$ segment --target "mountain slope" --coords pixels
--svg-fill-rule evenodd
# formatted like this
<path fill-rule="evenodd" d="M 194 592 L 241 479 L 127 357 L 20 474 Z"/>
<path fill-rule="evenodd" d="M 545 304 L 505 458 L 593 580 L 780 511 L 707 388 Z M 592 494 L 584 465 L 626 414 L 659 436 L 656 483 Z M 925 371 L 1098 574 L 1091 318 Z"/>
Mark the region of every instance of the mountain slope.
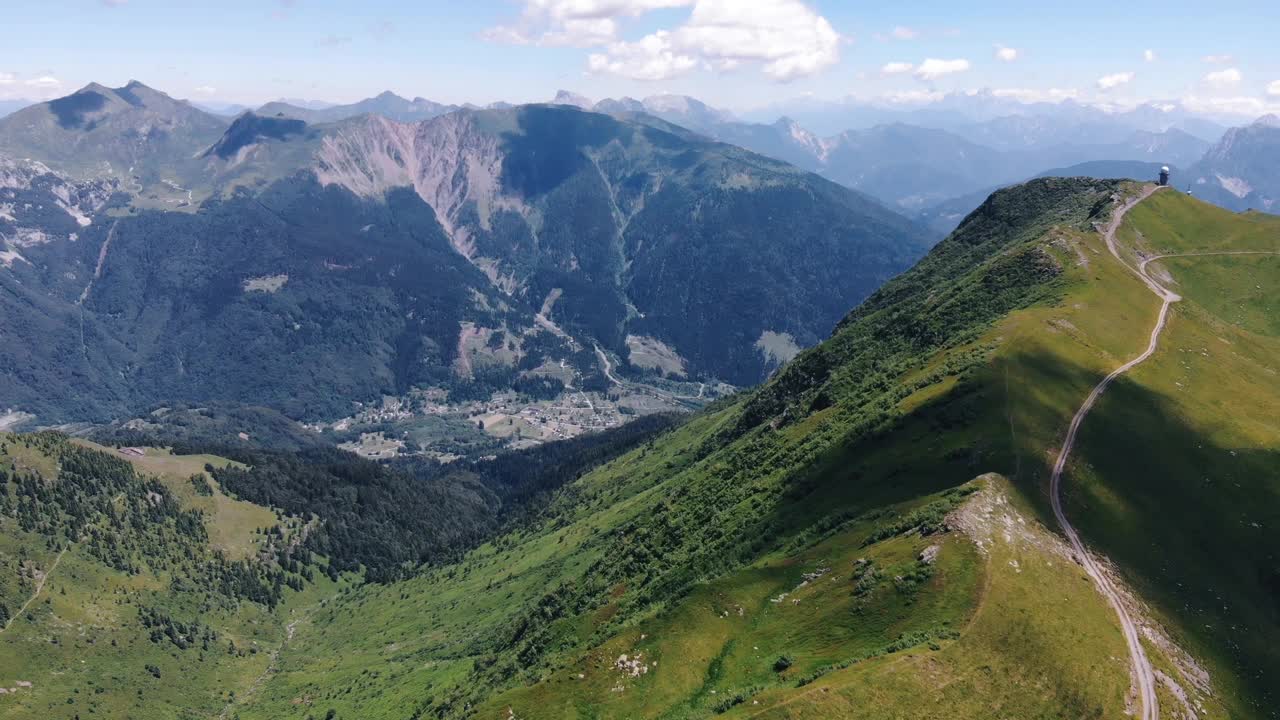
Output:
<path fill-rule="evenodd" d="M 313 708 L 376 717 L 398 707 L 452 718 L 478 701 L 480 717 L 696 717 L 723 710 L 769 717 L 831 717 L 855 706 L 874 717 L 1072 714 L 1110 716 L 1126 712 L 1130 668 L 1114 616 L 1053 535 L 1047 495 L 1050 461 L 1072 415 L 1099 378 L 1140 351 L 1160 303 L 1134 274 L 1112 258 L 1093 224 L 1107 219 L 1126 183 L 1049 178 L 998 193 L 913 270 L 888 284 L 847 317 L 831 340 L 803 354 L 763 387 L 570 484 L 537 524 L 401 586 L 363 589 L 300 630 L 297 650 L 282 656 L 281 671 L 241 713 L 246 717 L 272 717 L 297 698 L 312 698 Z M 1181 464 L 1179 487 L 1222 416 L 1211 397 L 1187 396 L 1167 423 L 1186 423 L 1177 445 L 1156 447 L 1096 432 L 1110 424 L 1147 424 L 1169 389 L 1146 382 L 1143 368 L 1111 391 L 1134 396 L 1124 405 L 1102 402 L 1087 421 L 1066 478 L 1067 515 L 1117 561 L 1112 581 L 1138 588 L 1130 612 L 1139 616 L 1161 679 L 1157 699 L 1171 716 L 1184 692 L 1201 717 L 1254 716 L 1266 705 L 1274 663 L 1267 659 L 1265 628 L 1265 571 L 1277 545 L 1273 531 L 1236 529 L 1237 514 L 1276 503 L 1256 497 L 1275 458 L 1259 455 L 1231 478 L 1250 488 L 1199 519 L 1208 534 L 1179 540 L 1186 526 L 1159 519 L 1195 507 L 1190 495 L 1132 501 L 1164 484 L 1164 476 L 1121 466 L 1092 481 L 1105 462 Z M 1238 219 L 1175 193 L 1164 191 L 1126 220 L 1120 235 L 1127 248 L 1140 228 L 1148 248 L 1276 248 L 1276 223 Z M 1242 354 L 1236 366 L 1257 398 L 1240 412 L 1236 451 L 1275 445 L 1266 407 L 1277 399 L 1260 362 L 1275 330 L 1225 325 L 1213 294 L 1188 288 L 1172 327 L 1214 328 Z M 1170 569 L 1146 543 L 1204 543 L 1201 554 L 1235 553 L 1234 534 L 1263 532 L 1207 590 L 1185 590 L 1192 568 Z M 1127 488 L 1119 506 L 1100 513 L 1094 499 L 1107 487 Z M 976 496 L 955 488 L 990 470 L 1003 471 L 1010 484 L 986 475 Z M 1183 225 L 1186 240 L 1155 218 L 1170 211 L 1199 225 Z M 1211 609 L 1210 597 L 1242 597 L 1240 608 Z M 359 679 L 369 667 L 381 668 L 376 683 Z M 1177 343 L 1160 346 L 1178 365 Z M 1259 258 L 1257 272 L 1272 272 L 1274 263 Z"/>
<path fill-rule="evenodd" d="M 368 202 L 338 188 L 324 189 L 313 181 L 281 181 L 253 198 L 245 194 L 206 203 L 197 214 L 149 211 L 78 227 L 79 241 L 64 238 L 20 249 L 25 259 L 5 269 L 3 301 L 10 342 L 0 352 L 13 371 L 0 380 L 6 401 L 48 420 L 103 420 L 166 403 L 224 400 L 279 408 L 293 417 L 342 417 L 355 401 L 401 392 L 417 384 L 451 383 L 462 321 L 517 334 L 534 326 L 533 314 L 497 311 L 502 302 L 481 273 L 453 251 L 428 207 L 412 192 L 391 192 L 384 202 Z"/>
<path fill-rule="evenodd" d="M 530 106 L 506 110 L 460 111 L 422 123 L 404 124 L 371 114 L 321 126 L 290 118 L 245 113 L 205 146 L 189 147 L 199 171 L 174 207 L 153 207 L 128 180 L 79 180 L 34 162 L 1 193 L 0 243 L 3 328 L 16 340 L 0 350 L 11 371 L 0 382 L 9 406 L 54 422 L 119 419 L 164 403 L 252 403 L 311 420 L 343 418 L 354 405 L 424 387 L 504 389 L 550 362 L 603 392 L 606 365 L 632 377 L 659 373 L 743 385 L 757 382 L 803 347 L 819 340 L 847 309 L 923 253 L 931 239 L 925 231 L 864 197 L 782 164 L 654 120 L 637 124 L 565 107 Z M 42 198 L 39 213 L 15 203 Z"/>
<path fill-rule="evenodd" d="M 1280 177 L 1276 170 L 1280 155 L 1280 116 L 1271 115 L 1261 118 L 1249 126 L 1230 129 L 1217 144 L 1207 152 L 1202 160 L 1188 170 L 1186 178 L 1174 178 L 1179 185 L 1187 184 L 1188 190 L 1214 203 L 1233 210 L 1258 210 L 1266 212 L 1280 212 Z"/>
<path fill-rule="evenodd" d="M 186 185 L 203 170 L 197 153 L 216 140 L 226 128 L 228 122 L 135 81 L 121 88 L 109 88 L 93 83 L 71 95 L 48 102 L 33 105 L 0 119 L 0 153 L 16 159 L 33 159 L 75 176 L 112 176 L 144 193 L 165 182 Z"/>
<path fill-rule="evenodd" d="M 567 331 L 584 334 L 619 356 L 628 357 L 627 336 L 648 337 L 671 346 L 684 359 L 687 372 L 743 385 L 760 379 L 776 362 L 755 346 L 769 332 L 802 346 L 816 342 L 847 308 L 923 252 L 929 241 L 922 231 L 865 198 L 783 164 L 665 126 L 628 122 L 563 106 L 528 106 L 511 110 L 462 111 L 409 127 L 374 116 L 351 120 L 324 131 L 309 147 L 319 181 L 374 199 L 392 187 L 411 186 L 434 210 L 457 250 L 485 272 L 496 286 L 533 309 L 542 309 Z M 249 166 L 292 172 L 294 161 L 279 159 L 298 148 L 289 143 L 257 149 Z M 234 163 L 223 171 L 232 179 L 242 168 Z"/>
<path fill-rule="evenodd" d="M 1237 216 L 1165 189 L 1116 218 L 1116 208 L 1147 191 L 1128 182 L 1049 178 L 998 192 L 913 269 L 885 285 L 846 317 L 828 341 L 803 353 L 762 386 L 713 408 L 568 482 L 511 529 L 453 563 L 430 565 L 411 579 L 353 587 L 288 618 L 288 638 L 258 681 L 226 679 L 230 712 L 242 718 L 317 717 L 763 717 L 1112 717 L 1135 711 L 1125 645 L 1114 614 L 1058 536 L 1048 497 L 1051 465 L 1072 416 L 1099 380 L 1144 350 L 1162 303 L 1126 263 L 1138 263 L 1181 295 L 1152 357 L 1111 386 L 1082 426 L 1063 479 L 1063 506 L 1141 627 L 1162 716 L 1265 717 L 1273 705 L 1276 527 L 1273 521 L 1277 393 L 1271 366 L 1280 342 L 1273 297 L 1280 255 L 1196 255 L 1207 252 L 1280 253 L 1280 222 L 1264 215 Z M 217 480 L 249 477 L 259 494 L 278 493 L 299 478 L 262 463 L 255 471 L 214 471 Z M 22 705 L 12 715 L 34 717 L 64 698 L 36 691 L 59 680 L 38 665 L 32 675 L 39 704 Z M 344 509 L 337 488 L 301 515 Z M 147 676 L 138 673 L 104 691 L 105 703 Z M 398 511 L 394 502 L 360 516 L 377 525 Z M 1098 228 L 1119 221 L 1115 256 Z M 162 708 L 170 714 L 205 701 L 198 696 Z M 103 667 L 98 642 L 84 671 Z M 33 632 L 54 618 L 41 614 L 28 621 Z M 22 455 L 23 467 L 40 466 L 39 456 Z"/>

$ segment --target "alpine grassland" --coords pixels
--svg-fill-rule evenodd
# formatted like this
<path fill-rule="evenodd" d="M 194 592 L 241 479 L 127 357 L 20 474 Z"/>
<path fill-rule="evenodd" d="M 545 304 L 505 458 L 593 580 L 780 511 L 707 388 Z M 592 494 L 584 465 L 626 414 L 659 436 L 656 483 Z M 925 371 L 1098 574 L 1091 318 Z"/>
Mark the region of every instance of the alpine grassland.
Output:
<path fill-rule="evenodd" d="M 312 618 L 244 717 L 277 717 L 302 706 L 338 716 L 701 717 L 720 712 L 804 717 L 835 717 L 854 706 L 869 717 L 1039 716 L 1110 717 L 1130 706 L 1128 661 L 1117 620 L 1055 534 L 1047 493 L 1048 469 L 1071 416 L 1097 380 L 1143 348 L 1160 303 L 1139 279 L 1109 254 L 1099 230 L 1123 198 L 1141 190 L 1134 184 L 1072 179 L 1038 181 L 996 194 L 914 269 L 888 284 L 847 317 L 829 341 L 801 355 L 760 388 L 715 406 L 683 426 L 565 486 L 535 523 L 401 584 L 355 588 Z M 1182 674 L 1187 657 L 1173 642 L 1154 652 L 1179 688 L 1211 717 L 1225 717 L 1231 680 L 1201 692 Z M 955 514 L 967 505 L 959 490 L 979 476 L 988 498 L 966 532 Z M 1157 638 L 1181 637 L 1185 616 L 1169 613 Z M 935 542 L 941 547 L 931 565 L 921 557 Z"/>
<path fill-rule="evenodd" d="M 1156 192 L 1126 212 L 1111 253 L 1103 230 L 1125 203 L 1148 189 L 1131 182 L 1049 177 L 997 192 L 916 265 L 852 310 L 824 343 L 803 352 L 761 385 L 596 453 L 532 462 L 519 455 L 420 480 L 445 503 L 451 482 L 500 509 L 479 532 L 446 534 L 407 517 L 413 480 L 400 469 L 345 462 L 326 452 L 188 457 L 150 449 L 123 468 L 115 449 L 90 450 L 54 434 L 3 437 L 7 498 L 0 524 L 0 558 L 13 570 L 0 588 L 7 609 L 36 598 L 0 639 L 2 717 L 108 717 L 347 718 L 1113 718 L 1137 711 L 1121 623 L 1063 538 L 1051 509 L 1049 474 L 1072 417 L 1098 382 L 1146 348 L 1162 302 L 1135 271 L 1146 260 L 1146 270 L 1180 295 L 1153 356 L 1110 386 L 1084 422 L 1063 477 L 1064 508 L 1141 626 L 1164 717 L 1269 717 L 1277 677 L 1280 426 L 1277 256 L 1192 253 L 1280 252 L 1280 218 L 1224 212 L 1169 189 Z M 91 551 L 94 526 L 114 527 L 117 503 L 127 552 Z M 79 452 L 113 482 L 77 485 Z M 243 583 L 210 583 L 238 567 L 247 567 Z M 79 494 L 51 493 L 67 477 Z"/>

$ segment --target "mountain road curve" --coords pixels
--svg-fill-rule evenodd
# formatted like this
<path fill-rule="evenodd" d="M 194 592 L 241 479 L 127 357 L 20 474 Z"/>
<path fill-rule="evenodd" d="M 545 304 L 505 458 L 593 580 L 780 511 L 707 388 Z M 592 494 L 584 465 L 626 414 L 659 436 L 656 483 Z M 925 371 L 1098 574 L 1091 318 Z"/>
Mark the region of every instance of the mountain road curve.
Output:
<path fill-rule="evenodd" d="M 1115 259 L 1131 271 L 1161 299 L 1162 303 L 1146 349 L 1139 355 L 1114 370 L 1095 386 L 1072 418 L 1052 471 L 1050 485 L 1051 503 L 1054 514 L 1080 563 L 1117 614 L 1128 649 L 1141 707 L 1140 720 L 1158 720 L 1159 712 L 1154 669 L 1141 643 L 1139 630 L 1115 587 L 1087 551 L 1076 530 L 1067 519 L 1061 501 L 1061 478 L 1083 421 L 1107 387 L 1117 378 L 1150 358 L 1156 350 L 1160 336 L 1167 322 L 1170 306 L 1183 298 L 1165 287 L 1147 273 L 1147 264 L 1163 258 L 1234 255 L 1279 254 L 1265 251 L 1231 251 L 1157 255 L 1141 260 L 1136 268 L 1124 260 L 1116 244 L 1115 236 L 1127 212 L 1159 189 L 1147 186 L 1143 192 L 1119 208 L 1103 232 L 1108 249 Z"/>

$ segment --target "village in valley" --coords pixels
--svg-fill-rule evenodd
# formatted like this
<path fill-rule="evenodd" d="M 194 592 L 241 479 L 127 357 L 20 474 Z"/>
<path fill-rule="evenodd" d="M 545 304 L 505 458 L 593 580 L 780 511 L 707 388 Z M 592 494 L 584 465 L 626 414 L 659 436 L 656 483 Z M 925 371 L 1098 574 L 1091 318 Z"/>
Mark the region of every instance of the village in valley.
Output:
<path fill-rule="evenodd" d="M 734 387 L 720 383 L 690 383 L 654 378 L 644 382 L 625 381 L 610 375 L 611 386 L 607 392 L 581 390 L 570 387 L 553 399 L 537 399 L 512 391 L 496 392 L 486 399 L 451 403 L 445 390 L 436 388 L 415 390 L 404 396 L 385 396 L 380 405 L 364 407 L 352 415 L 332 422 L 307 424 L 315 432 L 331 432 L 348 438 L 338 446 L 369 459 L 382 460 L 408 455 L 421 455 L 443 462 L 490 454 L 502 449 L 519 449 L 617 427 L 636 417 L 655 413 L 691 411 L 733 391 Z"/>

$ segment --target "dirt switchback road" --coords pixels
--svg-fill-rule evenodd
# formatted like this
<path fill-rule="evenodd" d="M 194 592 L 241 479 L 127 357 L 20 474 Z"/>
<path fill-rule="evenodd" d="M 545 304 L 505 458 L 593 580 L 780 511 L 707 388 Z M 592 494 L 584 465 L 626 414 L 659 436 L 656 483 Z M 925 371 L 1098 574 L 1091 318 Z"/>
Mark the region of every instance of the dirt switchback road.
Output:
<path fill-rule="evenodd" d="M 1166 258 L 1236 255 L 1274 255 L 1278 253 L 1262 251 L 1238 251 L 1206 252 L 1160 255 L 1141 260 L 1137 268 L 1132 267 L 1121 255 L 1115 241 L 1115 235 L 1127 211 L 1159 189 L 1149 186 L 1141 194 L 1118 209 L 1103 233 L 1107 246 L 1114 258 L 1140 278 L 1162 301 L 1155 325 L 1151 332 L 1148 345 L 1141 354 L 1114 370 L 1095 386 L 1072 419 L 1051 474 L 1051 499 L 1053 511 L 1081 564 L 1116 612 L 1129 650 L 1133 674 L 1141 704 L 1140 720 L 1159 720 L 1159 711 L 1154 670 L 1140 641 L 1140 632 L 1121 599 L 1120 595 L 1086 550 L 1077 532 L 1067 519 L 1062 507 L 1060 490 L 1063 471 L 1083 421 L 1107 387 L 1117 378 L 1148 359 L 1157 349 L 1159 338 L 1166 324 L 1170 305 L 1182 299 L 1179 295 L 1164 287 L 1147 273 L 1147 265 L 1153 261 Z"/>

